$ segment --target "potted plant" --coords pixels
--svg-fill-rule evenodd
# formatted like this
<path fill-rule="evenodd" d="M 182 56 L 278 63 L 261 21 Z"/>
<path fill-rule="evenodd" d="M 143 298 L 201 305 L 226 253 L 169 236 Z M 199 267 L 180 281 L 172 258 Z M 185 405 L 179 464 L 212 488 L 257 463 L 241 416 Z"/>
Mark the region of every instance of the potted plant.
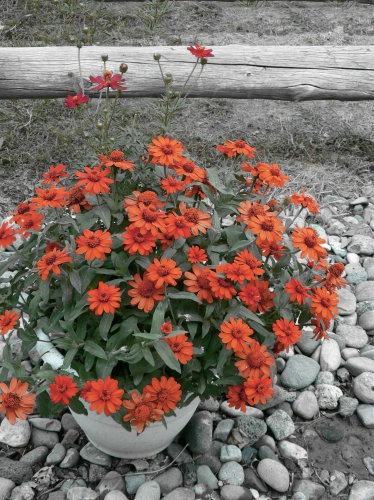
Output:
<path fill-rule="evenodd" d="M 105 141 L 94 165 L 87 165 L 69 175 L 65 164 L 51 165 L 30 200 L 20 204 L 0 226 L 0 246 L 3 250 L 0 265 L 1 282 L 0 332 L 5 342 L 2 358 L 0 409 L 12 423 L 32 412 L 35 404 L 40 415 L 53 417 L 68 405 L 94 444 L 114 456 L 148 456 L 166 447 L 191 417 L 201 398 L 226 396 L 231 406 L 241 408 L 271 399 L 276 354 L 297 342 L 305 325 L 313 325 L 316 338 L 326 336 L 338 302 L 336 288 L 344 285 L 342 264 L 328 264 L 324 242 L 312 227 L 295 227 L 289 210 L 318 212 L 316 201 L 304 192 L 275 198 L 274 192 L 288 181 L 278 165 L 255 161 L 255 149 L 242 140 L 229 140 L 216 147 L 228 176 L 223 184 L 217 167 L 206 169 L 188 157 L 181 143 L 168 135 L 154 136 L 139 155 L 130 156 L 126 151 L 110 149 Z M 96 90 L 123 90 L 123 77 L 105 70 L 103 76 L 91 78 Z M 153 439 L 166 427 L 175 432 L 152 449 L 140 444 L 148 431 Z M 28 368 L 20 362 L 37 345 L 41 359 Z M 118 449 L 110 448 L 106 443 L 110 425 L 126 437 L 111 439 Z M 12 353 L 10 342 L 14 333 L 21 341 L 20 353 Z M 79 106 L 87 100 L 78 95 L 66 101 L 69 108 Z"/>

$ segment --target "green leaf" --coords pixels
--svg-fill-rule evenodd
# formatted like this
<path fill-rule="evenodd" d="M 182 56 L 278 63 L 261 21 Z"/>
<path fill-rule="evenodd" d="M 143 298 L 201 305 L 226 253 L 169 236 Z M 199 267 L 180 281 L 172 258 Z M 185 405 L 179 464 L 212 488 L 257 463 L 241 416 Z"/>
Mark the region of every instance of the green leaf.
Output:
<path fill-rule="evenodd" d="M 159 334 L 161 330 L 161 326 L 164 321 L 165 313 L 168 309 L 168 305 L 167 300 L 160 301 L 157 305 L 153 314 L 152 322 L 151 327 L 151 333 L 155 333 Z"/>
<path fill-rule="evenodd" d="M 78 397 L 76 397 L 76 396 L 72 398 L 69 404 L 69 406 L 71 409 L 73 411 L 78 414 L 80 414 L 87 415 L 88 413 L 85 407 Z"/>
<path fill-rule="evenodd" d="M 93 341 L 89 340 L 87 340 L 84 345 L 84 350 L 88 352 L 94 356 L 103 359 L 107 360 L 107 355 L 103 349 L 102 347 L 101 347 Z"/>
<path fill-rule="evenodd" d="M 107 340 L 108 335 L 108 331 L 109 333 L 114 318 L 114 314 L 104 313 L 101 318 L 99 326 L 99 333 L 102 339 Z"/>
<path fill-rule="evenodd" d="M 39 290 L 40 296 L 43 302 L 48 302 L 50 291 L 50 284 L 51 280 L 49 277 L 48 279 L 40 281 Z"/>
<path fill-rule="evenodd" d="M 61 367 L 61 369 L 71 368 L 71 364 L 78 350 L 76 347 L 72 347 L 74 348 L 70 348 L 64 355 L 64 361 Z"/>
<path fill-rule="evenodd" d="M 177 291 L 173 292 L 168 292 L 168 296 L 170 299 L 183 300 L 191 300 L 200 304 L 202 303 L 201 301 L 195 294 L 187 292 L 182 292 Z"/>
<path fill-rule="evenodd" d="M 169 368 L 178 372 L 179 373 L 181 373 L 181 370 L 180 365 L 169 345 L 163 340 L 160 340 L 154 344 L 155 349 L 161 358 Z"/>
<path fill-rule="evenodd" d="M 108 206 L 106 205 L 98 205 L 94 207 L 93 212 L 97 214 L 100 218 L 104 224 L 107 229 L 109 229 L 111 225 L 111 212 Z"/>
<path fill-rule="evenodd" d="M 38 412 L 42 417 L 47 417 L 52 418 L 58 415 L 61 411 L 62 405 L 52 402 L 47 392 L 44 391 L 36 396 L 36 404 Z"/>
<path fill-rule="evenodd" d="M 77 291 L 80 295 L 82 292 L 82 285 L 80 276 L 78 270 L 74 269 L 68 273 L 69 279 L 71 284 Z"/>
<path fill-rule="evenodd" d="M 132 336 L 136 338 L 140 338 L 148 340 L 156 340 L 160 339 L 161 335 L 161 333 L 154 333 L 140 332 L 138 333 L 134 333 Z"/>
<path fill-rule="evenodd" d="M 88 352 L 87 353 L 85 356 L 85 360 L 84 365 L 86 372 L 88 372 L 92 369 L 93 365 L 94 365 L 95 359 L 94 355 L 93 355 Z"/>
<path fill-rule="evenodd" d="M 238 241 L 230 247 L 230 253 L 237 252 L 237 251 L 242 250 L 249 247 L 250 245 L 254 240 L 249 240 L 245 239 L 247 240 L 242 240 Z"/>
<path fill-rule="evenodd" d="M 78 223 L 81 230 L 82 231 L 85 229 L 91 229 L 94 224 L 96 224 L 98 218 L 96 214 L 91 210 L 85 213 L 80 213 L 76 214 L 76 219 Z"/>
<path fill-rule="evenodd" d="M 221 374 L 224 366 L 228 359 L 229 358 L 232 356 L 232 352 L 231 350 L 226 348 L 227 347 L 223 347 L 220 352 L 218 356 L 217 366 L 217 370 L 218 374 Z"/>
<path fill-rule="evenodd" d="M 155 366 L 155 361 L 152 354 L 151 350 L 148 347 L 144 346 L 146 347 L 142 347 L 142 353 L 144 358 L 151 366 Z"/>

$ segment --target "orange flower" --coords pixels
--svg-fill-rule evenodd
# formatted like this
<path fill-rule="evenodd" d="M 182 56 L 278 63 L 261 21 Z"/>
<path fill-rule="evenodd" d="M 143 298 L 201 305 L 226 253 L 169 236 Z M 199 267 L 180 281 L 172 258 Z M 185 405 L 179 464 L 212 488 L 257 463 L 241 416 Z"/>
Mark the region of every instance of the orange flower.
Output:
<path fill-rule="evenodd" d="M 253 280 L 252 282 L 248 284 L 240 291 L 239 296 L 247 305 L 250 310 L 254 312 L 258 311 L 261 312 L 265 312 L 271 309 L 274 305 L 273 297 L 274 298 L 276 293 L 269 291 L 269 282 L 257 280 Z"/>
<path fill-rule="evenodd" d="M 292 321 L 285 319 L 279 319 L 274 322 L 271 328 L 276 336 L 278 342 L 282 344 L 287 351 L 289 347 L 295 344 L 299 339 L 301 335 L 301 331 L 297 325 Z"/>
<path fill-rule="evenodd" d="M 53 250 L 44 254 L 41 258 L 36 264 L 36 267 L 40 276 L 42 280 L 46 280 L 48 276 L 49 272 L 51 272 L 57 275 L 61 274 L 61 269 L 60 271 L 59 265 L 73 261 L 72 257 L 67 255 L 67 249 L 60 250 L 55 247 Z"/>
<path fill-rule="evenodd" d="M 56 241 L 51 241 L 47 242 L 47 244 L 44 251 L 47 253 L 53 250 L 54 249 L 60 249 L 62 248 L 60 243 L 57 239 Z"/>
<path fill-rule="evenodd" d="M 163 339 L 169 346 L 173 352 L 178 361 L 182 364 L 186 364 L 192 359 L 193 355 L 193 346 L 192 342 L 188 341 L 188 337 L 184 334 L 180 334 L 169 338 L 167 337 Z"/>
<path fill-rule="evenodd" d="M 289 282 L 285 283 L 284 291 L 290 295 L 290 301 L 294 302 L 298 302 L 300 304 L 305 304 L 308 296 L 308 292 L 309 292 L 308 288 L 295 278 L 291 278 Z"/>
<path fill-rule="evenodd" d="M 21 218 L 18 219 L 18 224 L 21 229 L 17 230 L 17 233 L 21 233 L 23 238 L 28 238 L 31 230 L 37 231 L 41 230 L 41 224 L 44 219 L 44 216 L 35 211 L 30 211 Z"/>
<path fill-rule="evenodd" d="M 264 182 L 270 187 L 283 187 L 289 179 L 289 177 L 283 174 L 277 164 L 257 163 L 256 167 L 259 174 L 259 178 Z"/>
<path fill-rule="evenodd" d="M 317 261 L 327 255 L 327 250 L 320 245 L 326 242 L 323 238 L 318 237 L 316 230 L 310 227 L 302 227 L 294 230 L 292 236 L 292 242 L 294 247 L 300 249 L 302 258 L 307 258 L 312 260 Z"/>
<path fill-rule="evenodd" d="M 167 322 L 162 323 L 160 329 L 161 333 L 165 334 L 169 334 L 172 333 L 173 327 L 171 321 L 167 321 Z"/>
<path fill-rule="evenodd" d="M 253 339 L 249 339 L 248 343 L 245 347 L 242 352 L 236 352 L 235 355 L 243 360 L 235 362 L 235 365 L 243 378 L 254 377 L 258 377 L 263 375 L 270 376 L 270 367 L 275 364 L 274 360 L 267 350 L 266 346 L 261 344 Z"/>
<path fill-rule="evenodd" d="M 162 179 L 160 183 L 161 186 L 164 191 L 168 194 L 172 194 L 185 189 L 185 183 L 182 181 L 170 175 L 168 175 L 166 179 Z"/>
<path fill-rule="evenodd" d="M 61 208 L 66 206 L 68 193 L 64 187 L 57 188 L 53 184 L 48 188 L 44 189 L 36 188 L 35 191 L 38 197 L 33 197 L 32 201 L 35 207 L 44 207 Z"/>
<path fill-rule="evenodd" d="M 79 179 L 75 186 L 84 186 L 85 192 L 91 195 L 102 194 L 107 194 L 110 190 L 109 185 L 115 181 L 107 177 L 110 172 L 110 168 L 106 168 L 102 171 L 100 166 L 94 166 L 92 169 L 87 166 L 83 168 L 84 172 L 75 172 L 75 176 Z"/>
<path fill-rule="evenodd" d="M 54 378 L 54 383 L 49 384 L 50 394 L 51 400 L 55 403 L 60 403 L 64 405 L 69 405 L 70 401 L 78 392 L 77 384 L 73 381 L 72 377 L 64 375 L 56 375 Z"/>
<path fill-rule="evenodd" d="M 346 280 L 341 276 L 344 271 L 345 267 L 343 263 L 335 263 L 328 267 L 326 277 L 326 285 L 325 283 L 326 288 L 331 289 L 345 287 L 346 285 Z"/>
<path fill-rule="evenodd" d="M 271 399 L 271 398 L 275 392 L 272 388 L 272 382 L 271 378 L 264 376 L 256 378 L 252 378 L 244 382 L 245 392 L 250 405 L 255 405 L 259 403 L 265 404 L 267 399 Z"/>
<path fill-rule="evenodd" d="M 173 168 L 176 174 L 185 176 L 184 183 L 189 184 L 195 182 L 203 182 L 206 176 L 205 170 L 199 167 L 191 160 L 184 157 L 182 157 L 177 160 L 173 166 Z"/>
<path fill-rule="evenodd" d="M 92 385 L 92 380 L 91 382 L 90 380 L 85 382 L 80 392 L 80 398 L 85 399 L 87 394 L 91 389 Z"/>
<path fill-rule="evenodd" d="M 301 205 L 309 210 L 309 212 L 317 214 L 319 213 L 319 207 L 315 200 L 315 199 L 310 196 L 305 194 L 305 189 L 303 189 L 301 193 L 293 193 L 289 198 L 289 200 L 292 204 L 297 205 Z"/>
<path fill-rule="evenodd" d="M 194 265 L 192 267 L 192 272 L 188 272 L 188 271 L 184 273 L 188 279 L 184 280 L 184 284 L 185 284 L 188 292 L 195 293 L 200 300 L 205 300 L 209 303 L 213 302 L 212 290 L 209 279 L 212 272 L 209 268 L 205 267 L 201 267 Z"/>
<path fill-rule="evenodd" d="M 256 149 L 248 145 L 244 140 L 239 139 L 234 141 L 228 140 L 222 145 L 217 145 L 217 150 L 229 157 L 232 157 L 237 155 L 242 154 L 248 158 L 254 158 L 255 156 Z"/>
<path fill-rule="evenodd" d="M 249 309 L 254 312 L 258 310 L 261 299 L 260 291 L 256 286 L 250 283 L 248 283 L 240 290 L 239 295 L 240 300 L 246 304 Z"/>
<path fill-rule="evenodd" d="M 185 239 L 191 237 L 191 232 L 192 224 L 186 220 L 186 219 L 183 215 L 179 215 L 173 212 L 167 215 L 166 222 L 166 228 L 164 232 L 173 236 L 174 239 L 181 237 Z"/>
<path fill-rule="evenodd" d="M 157 193 L 147 190 L 143 192 L 137 191 L 133 191 L 131 195 L 125 197 L 124 205 L 125 211 L 130 206 L 144 206 L 149 207 L 147 206 L 153 205 L 156 207 L 161 207 L 165 205 L 165 203 L 161 201 L 158 197 Z"/>
<path fill-rule="evenodd" d="M 12 378 L 8 387 L 4 382 L 0 382 L 0 390 L 3 392 L 0 395 L 0 413 L 5 412 L 5 416 L 13 426 L 16 422 L 17 418 L 24 420 L 27 418 L 27 414 L 31 414 L 33 410 L 34 404 L 35 394 L 31 393 L 25 394 L 28 388 L 28 382 L 23 383 L 19 380 L 15 378 Z"/>
<path fill-rule="evenodd" d="M 105 260 L 105 254 L 111 252 L 112 239 L 109 231 L 105 230 L 104 231 L 100 230 L 92 231 L 88 229 L 83 229 L 83 235 L 78 236 L 75 240 L 78 246 L 76 250 L 76 254 L 85 254 L 84 256 L 86 260 L 91 261 L 96 258 L 100 260 Z"/>
<path fill-rule="evenodd" d="M 163 413 L 162 409 L 157 409 L 151 399 L 152 397 L 150 393 L 140 395 L 135 391 L 131 391 L 131 400 L 124 400 L 122 405 L 126 408 L 127 412 L 123 418 L 124 422 L 129 421 L 131 425 L 136 426 L 137 433 L 140 433 L 151 423 L 162 419 Z"/>
<path fill-rule="evenodd" d="M 118 288 L 113 285 L 108 285 L 100 280 L 96 289 L 88 290 L 87 294 L 88 296 L 87 300 L 89 304 L 89 309 L 93 311 L 97 315 L 102 315 L 105 311 L 105 313 L 114 314 L 116 309 L 120 308 L 121 298 L 120 293 L 120 288 Z"/>
<path fill-rule="evenodd" d="M 0 335 L 4 335 L 15 327 L 19 318 L 20 318 L 20 314 L 16 313 L 15 309 L 10 311 L 8 310 L 4 310 L 4 312 L 0 317 Z"/>
<path fill-rule="evenodd" d="M 260 203 L 261 202 L 254 202 L 246 201 L 240 203 L 238 209 L 240 216 L 236 218 L 238 222 L 242 222 L 247 225 L 254 217 L 261 215 L 265 215 L 269 211 L 269 207 Z"/>
<path fill-rule="evenodd" d="M 208 278 L 212 292 L 213 296 L 216 298 L 229 300 L 233 298 L 237 293 L 232 283 L 228 280 L 219 276 L 217 273 L 211 272 Z"/>
<path fill-rule="evenodd" d="M 100 166 L 110 167 L 114 166 L 123 170 L 133 171 L 134 166 L 134 162 L 125 160 L 125 156 L 123 152 L 118 150 L 113 150 L 108 156 L 101 154 L 97 154 L 100 161 Z"/>
<path fill-rule="evenodd" d="M 145 233 L 149 231 L 155 236 L 158 237 L 159 233 L 165 231 L 165 224 L 164 222 L 165 214 L 162 210 L 158 210 L 156 206 L 152 205 L 147 206 L 141 203 L 140 202 L 139 206 L 133 205 L 127 207 L 127 211 L 129 219 L 132 223 L 133 227 L 137 227 L 143 232 Z"/>
<path fill-rule="evenodd" d="M 122 241 L 124 245 L 124 250 L 132 255 L 138 253 L 141 255 L 149 255 L 153 250 L 156 245 L 156 238 L 149 229 L 147 232 L 142 232 L 141 228 L 136 227 L 131 223 L 122 234 Z"/>
<path fill-rule="evenodd" d="M 248 267 L 238 263 L 233 263 L 229 263 L 221 264 L 216 266 L 216 271 L 219 273 L 223 273 L 229 279 L 233 282 L 242 284 L 246 280 L 252 279 L 252 273 L 248 271 Z"/>
<path fill-rule="evenodd" d="M 150 400 L 154 403 L 156 408 L 162 410 L 165 414 L 172 410 L 176 408 L 178 403 L 181 399 L 182 392 L 180 389 L 181 385 L 175 381 L 174 377 L 166 378 L 165 376 L 161 376 L 160 380 L 154 377 L 152 378 L 151 385 L 146 385 L 143 390 L 143 394 L 149 393 L 151 397 Z"/>
<path fill-rule="evenodd" d="M 43 174 L 43 178 L 45 179 L 40 183 L 44 185 L 47 184 L 51 184 L 60 182 L 61 178 L 65 178 L 69 176 L 68 175 L 65 171 L 67 167 L 65 164 L 59 164 L 55 166 L 50 166 L 48 172 Z"/>
<path fill-rule="evenodd" d="M 122 407 L 122 397 L 124 393 L 124 390 L 118 388 L 118 381 L 108 376 L 104 379 L 106 380 L 101 379 L 90 381 L 90 385 L 84 393 L 84 400 L 90 403 L 90 410 L 100 414 L 104 412 L 106 416 L 116 413 Z M 82 392 L 81 393 L 81 397 L 83 397 Z"/>
<path fill-rule="evenodd" d="M 316 340 L 324 339 L 328 339 L 329 337 L 327 330 L 328 329 L 330 325 L 328 324 L 331 322 L 326 322 L 321 320 L 315 319 L 311 319 L 311 324 L 315 327 L 313 331 L 315 339 Z"/>
<path fill-rule="evenodd" d="M 271 242 L 277 242 L 282 240 L 282 233 L 285 228 L 281 223 L 281 222 L 274 213 L 270 212 L 266 214 L 253 217 L 247 224 L 247 226 L 252 233 L 258 236 L 256 242 L 263 240 Z"/>
<path fill-rule="evenodd" d="M 181 202 L 179 205 L 180 212 L 191 226 L 190 229 L 191 233 L 196 236 L 200 233 L 206 234 L 207 229 L 211 228 L 211 218 L 210 214 L 192 207 L 188 208 L 184 202 Z"/>
<path fill-rule="evenodd" d="M 188 249 L 186 253 L 188 258 L 188 261 L 193 264 L 194 263 L 202 263 L 207 261 L 208 257 L 206 253 L 203 249 L 196 245 L 193 245 Z"/>
<path fill-rule="evenodd" d="M 261 268 L 262 262 L 256 258 L 253 254 L 248 251 L 248 249 L 244 249 L 244 250 L 240 252 L 236 255 L 234 259 L 234 263 L 237 263 L 241 265 L 243 269 L 243 275 L 244 273 L 247 280 L 252 280 L 264 274 L 265 270 Z"/>
<path fill-rule="evenodd" d="M 81 213 L 81 207 L 89 211 L 92 207 L 88 202 L 85 196 L 84 192 L 81 188 L 77 186 L 72 186 L 68 192 L 67 201 L 67 207 L 77 213 Z"/>
<path fill-rule="evenodd" d="M 0 226 L 0 248 L 5 248 L 10 245 L 16 240 L 15 236 L 16 232 L 14 229 L 8 222 L 4 221 Z"/>
<path fill-rule="evenodd" d="M 333 319 L 334 315 L 338 315 L 337 305 L 339 301 L 337 293 L 330 291 L 327 288 L 324 287 L 320 288 L 312 288 L 310 297 L 311 299 L 311 305 L 310 309 L 312 314 L 318 319 L 322 319 L 328 323 Z"/>
<path fill-rule="evenodd" d="M 278 242 L 261 240 L 262 241 L 257 241 L 257 246 L 261 249 L 264 256 L 272 255 L 276 261 L 280 260 L 280 259 L 283 255 L 285 248 L 282 244 Z"/>
<path fill-rule="evenodd" d="M 187 47 L 187 48 L 191 53 L 193 55 L 199 59 L 204 58 L 210 57 L 214 57 L 214 56 L 212 52 L 213 49 L 208 49 L 204 46 L 200 45 L 196 43 L 192 46 Z"/>
<path fill-rule="evenodd" d="M 180 278 L 182 274 L 182 272 L 180 268 L 176 266 L 176 263 L 173 259 L 161 258 L 161 260 L 155 258 L 152 263 L 147 269 L 146 273 L 146 277 L 154 283 L 156 288 L 161 288 L 165 285 L 170 285 L 174 286 L 178 283 L 176 280 Z"/>
<path fill-rule="evenodd" d="M 234 408 L 239 409 L 243 412 L 247 411 L 246 410 L 246 406 L 248 402 L 247 396 L 245 392 L 245 388 L 243 384 L 240 385 L 228 386 L 228 391 L 226 397 L 229 406 Z"/>
<path fill-rule="evenodd" d="M 169 166 L 179 159 L 184 149 L 181 143 L 175 140 L 165 137 L 159 136 L 152 139 L 152 144 L 148 146 L 148 152 L 151 157 L 151 162 L 158 165 Z"/>
<path fill-rule="evenodd" d="M 131 300 L 131 305 L 136 306 L 140 309 L 147 313 L 151 311 L 154 307 L 156 302 L 162 301 L 164 297 L 162 288 L 158 288 L 153 281 L 150 280 L 145 276 L 143 280 L 139 274 L 135 274 L 134 279 L 136 281 L 129 281 L 128 284 L 133 288 L 128 291 L 128 296 L 133 297 Z"/>
<path fill-rule="evenodd" d="M 226 344 L 226 349 L 232 349 L 236 353 L 244 351 L 247 345 L 246 343 L 250 341 L 250 336 L 253 334 L 253 330 L 240 318 L 236 320 L 231 316 L 228 321 L 223 322 L 220 326 L 220 330 L 219 336 L 224 344 Z"/>
<path fill-rule="evenodd" d="M 35 208 L 31 202 L 23 202 L 19 204 L 18 204 L 15 212 L 9 212 L 13 215 L 10 220 L 13 222 L 17 223 L 19 219 L 21 219 L 25 216 L 31 213 L 35 213 Z"/>

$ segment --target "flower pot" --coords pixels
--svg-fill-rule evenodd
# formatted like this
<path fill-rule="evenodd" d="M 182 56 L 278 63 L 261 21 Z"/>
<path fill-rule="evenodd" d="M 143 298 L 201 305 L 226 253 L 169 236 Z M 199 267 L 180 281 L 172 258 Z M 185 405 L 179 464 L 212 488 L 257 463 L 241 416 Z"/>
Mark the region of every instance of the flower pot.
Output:
<path fill-rule="evenodd" d="M 135 429 L 128 431 L 110 417 L 89 410 L 88 405 L 84 402 L 85 406 L 88 411 L 87 415 L 76 413 L 70 409 L 71 412 L 77 422 L 85 433 L 90 442 L 98 449 L 112 456 L 120 458 L 142 458 L 152 456 L 166 448 L 182 430 L 186 425 L 193 415 L 200 401 L 200 398 L 195 398 L 191 403 L 184 407 L 175 409 L 175 416 L 165 416 L 167 428 L 159 421 L 151 423 L 149 427 L 146 427 L 142 433 L 138 434 Z"/>

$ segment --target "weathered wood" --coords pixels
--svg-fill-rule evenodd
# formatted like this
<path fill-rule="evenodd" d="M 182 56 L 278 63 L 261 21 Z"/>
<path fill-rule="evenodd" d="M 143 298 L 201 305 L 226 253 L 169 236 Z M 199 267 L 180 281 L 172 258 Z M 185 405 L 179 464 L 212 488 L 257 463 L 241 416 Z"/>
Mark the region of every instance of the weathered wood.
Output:
<path fill-rule="evenodd" d="M 374 100 L 374 46 L 254 46 L 229 45 L 212 47 L 215 57 L 210 59 L 198 78 L 192 77 L 189 97 L 210 97 L 289 100 L 293 101 L 334 99 L 339 100 Z M 0 99 L 62 97 L 79 91 L 79 68 L 77 47 L 54 47 L 0 48 Z M 81 48 L 81 69 L 85 86 L 90 87 L 89 76 L 102 74 L 103 65 L 101 55 L 109 55 L 107 68 L 117 73 L 120 63 L 128 63 L 128 71 L 125 75 L 127 89 L 122 97 L 153 97 L 161 95 L 164 90 L 163 82 L 153 54 L 161 54 L 161 62 L 164 72 L 172 72 L 174 89 L 180 91 L 196 60 L 184 46 L 120 47 L 91 46 Z M 201 71 L 198 66 L 196 75 Z"/>

